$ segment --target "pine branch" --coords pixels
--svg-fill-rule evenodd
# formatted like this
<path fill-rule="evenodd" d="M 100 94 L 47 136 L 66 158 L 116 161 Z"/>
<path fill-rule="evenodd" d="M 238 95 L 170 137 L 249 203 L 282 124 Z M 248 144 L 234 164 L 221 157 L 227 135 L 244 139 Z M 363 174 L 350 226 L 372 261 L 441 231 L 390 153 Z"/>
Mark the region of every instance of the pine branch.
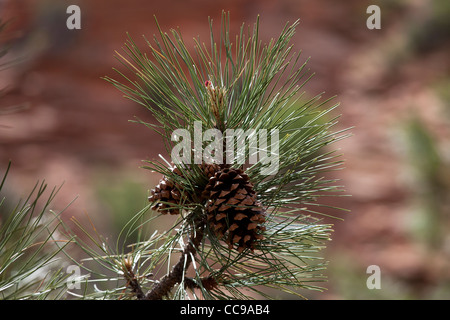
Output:
<path fill-rule="evenodd" d="M 178 283 L 182 282 L 186 272 L 192 262 L 192 258 L 196 253 L 201 242 L 203 238 L 204 234 L 205 223 L 202 221 L 195 231 L 191 236 L 190 241 L 186 247 L 183 251 L 179 260 L 174 266 L 170 273 L 162 278 L 154 287 L 150 292 L 145 295 L 145 300 L 161 300 L 164 296 L 168 295 L 173 287 Z"/>
<path fill-rule="evenodd" d="M 230 43 L 229 16 L 224 12 L 218 43 L 210 20 L 210 48 L 196 39 L 194 53 L 190 52 L 179 32 L 164 33 L 157 24 L 160 36 L 151 43 L 145 39 L 149 52 L 144 54 L 129 36 L 123 52 L 116 54 L 127 70 L 118 72 L 124 82 L 106 78 L 130 99 L 146 107 L 156 119 L 156 124 L 141 122 L 159 134 L 169 154 L 173 147 L 172 133 L 180 128 L 194 135 L 196 126 L 200 122 L 200 131 L 210 129 L 217 130 L 223 135 L 228 129 L 250 131 L 242 144 L 249 141 L 252 130 L 277 131 L 280 138 L 276 151 L 266 143 L 258 144 L 258 152 L 278 154 L 279 170 L 269 176 L 261 172 L 264 163 L 244 164 L 238 161 L 250 159 L 250 147 L 236 153 L 230 163 L 211 163 L 207 161 L 180 164 L 167 161 L 149 161 L 147 168 L 163 174 L 160 183 L 152 190 L 148 205 L 132 218 L 118 235 L 115 248 L 92 226 L 93 232 L 74 221 L 86 237 L 78 237 L 59 219 L 69 236 L 89 258 L 78 261 L 62 248 L 67 257 L 88 274 L 83 293 L 61 290 L 81 299 L 121 299 L 158 300 L 166 298 L 186 299 L 189 289 L 194 298 L 215 299 L 248 299 L 249 295 L 242 290 L 249 290 L 265 298 L 271 298 L 262 288 L 273 288 L 301 296 L 296 289 L 321 290 L 315 283 L 325 278 L 319 273 L 327 267 L 318 253 L 330 239 L 331 225 L 323 224 L 319 218 L 322 197 L 341 190 L 334 179 L 324 179 L 323 173 L 340 169 L 341 161 L 335 151 L 326 149 L 334 142 L 345 137 L 344 131 L 331 132 L 339 117 L 329 116 L 339 104 L 327 107 L 331 99 L 320 102 L 321 94 L 306 100 L 300 91 L 311 76 L 290 43 L 299 21 L 285 26 L 279 37 L 263 46 L 259 38 L 259 17 L 252 30 L 241 27 L 235 43 Z M 63 279 L 58 271 L 50 280 L 19 286 L 19 282 L 52 260 L 55 255 L 38 256 L 56 232 L 49 224 L 42 224 L 50 235 L 42 240 L 41 215 L 35 221 L 30 214 L 35 210 L 37 200 L 44 190 L 43 186 L 29 206 L 17 207 L 16 214 L 1 227 L 0 240 L 0 291 L 17 286 L 11 296 L 27 295 L 30 288 L 57 290 Z M 170 229 L 148 235 L 141 231 L 154 220 L 170 213 L 178 217 Z M 36 254 L 5 282 L 4 274 L 28 249 L 37 249 Z M 166 269 L 167 273 L 156 281 L 149 276 Z M 171 266 L 171 252 L 180 253 L 180 259 Z M 195 146 L 190 151 L 208 146 L 206 140 Z M 188 269 L 193 269 L 195 277 L 187 277 Z M 127 245 L 137 232 L 136 243 Z M 228 151 L 224 145 L 213 152 Z M 36 295 L 46 297 L 47 291 Z M 151 211 L 150 219 L 143 215 Z"/>
<path fill-rule="evenodd" d="M 164 176 L 151 192 L 150 207 L 163 216 L 169 214 L 181 216 L 162 245 L 148 253 L 136 269 L 145 271 L 160 268 L 169 261 L 167 257 L 177 244 L 188 235 L 189 243 L 182 251 L 180 259 L 164 277 L 145 295 L 145 299 L 161 299 L 170 295 L 175 299 L 185 299 L 189 289 L 195 297 L 199 291 L 205 299 L 249 298 L 239 290 L 245 288 L 267 297 L 260 287 L 276 288 L 293 294 L 297 288 L 318 289 L 312 282 L 322 281 L 323 277 L 317 273 L 326 268 L 318 253 L 330 239 L 331 225 L 322 224 L 318 216 L 328 216 L 316 208 L 327 207 L 318 200 L 342 191 L 336 180 L 324 177 L 325 173 L 340 169 L 342 163 L 336 151 L 327 149 L 330 144 L 346 137 L 345 131 L 331 132 L 339 117 L 332 114 L 339 104 L 328 106 L 333 98 L 322 101 L 322 94 L 307 98 L 300 91 L 312 76 L 306 66 L 307 61 L 301 63 L 301 52 L 295 53 L 290 43 L 299 21 L 285 26 L 278 38 L 263 46 L 259 38 L 259 17 L 251 30 L 243 25 L 232 44 L 229 32 L 229 15 L 223 13 L 219 38 L 215 35 L 210 21 L 210 46 L 196 39 L 193 53 L 189 51 L 179 31 L 163 32 L 158 25 L 158 35 L 152 43 L 145 39 L 149 52 L 144 53 L 129 35 L 122 54 L 115 52 L 127 71 L 116 70 L 123 81 L 105 78 L 130 99 L 146 107 L 153 115 L 158 123 L 152 124 L 139 121 L 159 134 L 169 155 L 173 151 L 175 130 L 181 129 L 192 137 L 196 132 L 211 129 L 224 135 L 228 129 L 245 131 L 243 144 L 250 141 L 258 130 L 279 133 L 276 149 L 267 143 L 258 143 L 257 151 L 260 159 L 269 152 L 277 157 L 278 170 L 269 176 L 262 169 L 268 165 L 262 162 L 243 164 L 251 155 L 249 147 L 234 153 L 224 144 L 213 151 L 227 163 L 195 162 L 182 164 L 168 161 L 148 161 L 146 168 L 160 173 Z M 142 259 L 142 254 L 150 245 L 156 245 L 155 241 L 144 241 L 133 246 L 133 255 Z M 207 138 L 201 137 L 199 144 L 189 142 L 186 152 L 202 152 L 208 145 Z M 128 281 L 128 285 L 135 297 L 142 297 L 142 290 L 135 281 Z M 197 217 L 202 217 L 203 224 L 194 228 L 195 234 L 187 232 Z M 194 265 L 195 277 L 187 279 L 185 270 Z"/>
<path fill-rule="evenodd" d="M 131 291 L 134 296 L 139 300 L 145 300 L 146 296 L 142 289 L 138 279 L 133 271 L 131 261 L 125 258 L 124 263 L 124 276 L 127 281 L 127 287 L 131 288 Z"/>

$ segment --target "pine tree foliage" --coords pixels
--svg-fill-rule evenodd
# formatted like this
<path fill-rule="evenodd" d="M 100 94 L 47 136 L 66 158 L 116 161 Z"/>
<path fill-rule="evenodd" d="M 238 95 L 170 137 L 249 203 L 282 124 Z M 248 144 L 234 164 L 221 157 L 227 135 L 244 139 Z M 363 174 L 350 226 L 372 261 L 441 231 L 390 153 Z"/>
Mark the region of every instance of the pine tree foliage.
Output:
<path fill-rule="evenodd" d="M 284 26 L 279 37 L 263 44 L 259 37 L 259 17 L 253 27 L 242 26 L 235 38 L 230 35 L 230 15 L 223 13 L 218 36 L 210 19 L 210 37 L 206 43 L 195 37 L 193 49 L 188 48 L 179 30 L 164 33 L 157 23 L 159 34 L 150 41 L 144 37 L 145 51 L 129 36 L 122 52 L 116 52 L 123 68 L 117 70 L 117 78 L 105 77 L 128 98 L 147 108 L 153 121 L 135 120 L 157 132 L 168 154 L 146 162 L 145 168 L 161 174 L 161 180 L 149 193 L 149 203 L 126 224 L 114 242 L 99 233 L 94 223 L 87 226 L 73 217 L 76 231 L 48 208 L 57 191 L 53 191 L 42 207 L 37 205 L 46 188 L 45 184 L 37 185 L 35 191 L 23 204 L 18 205 L 8 217 L 0 221 L 0 296 L 6 299 L 28 298 L 123 299 L 155 300 L 160 299 L 228 299 L 277 298 L 283 292 L 303 297 L 304 289 L 321 290 L 320 282 L 325 281 L 326 263 L 320 253 L 331 239 L 332 225 L 323 221 L 331 208 L 322 200 L 329 195 L 341 195 L 342 188 L 335 179 L 326 178 L 332 171 L 341 169 L 340 155 L 329 146 L 346 135 L 345 130 L 333 132 L 338 117 L 333 115 L 337 105 L 319 95 L 310 97 L 302 90 L 312 75 L 300 53 L 295 53 L 291 41 L 299 21 Z M 200 163 L 177 164 L 167 160 L 176 144 L 172 134 L 178 129 L 185 129 L 194 137 L 199 123 L 202 130 L 215 129 L 224 134 L 230 129 L 240 129 L 246 132 L 279 132 L 278 150 L 264 145 L 234 153 L 230 163 L 215 163 L 203 158 Z M 264 162 L 248 163 L 255 153 L 263 152 L 278 156 L 278 169 L 267 176 Z M 69 264 L 83 270 L 77 279 L 71 278 L 62 268 Z M 162 222 L 173 222 L 169 228 L 162 230 L 154 229 Z M 202 140 L 200 145 L 193 145 L 191 151 L 209 146 Z M 80 249 L 86 257 L 79 260 L 73 252 Z M 223 149 L 223 160 L 231 151 Z"/>
<path fill-rule="evenodd" d="M 65 272 L 62 251 L 71 240 L 59 237 L 58 229 L 60 228 L 59 214 L 50 212 L 50 206 L 59 189 L 54 188 L 45 199 L 45 193 L 47 189 L 45 182 L 37 183 L 27 198 L 14 205 L 7 199 L 4 193 L 6 180 L 10 167 L 9 164 L 0 184 L 0 299 L 31 299 L 35 300 L 48 299 L 57 299 L 65 296 L 67 289 L 67 279 L 69 275 Z"/>
<path fill-rule="evenodd" d="M 172 133 L 180 127 L 195 135 L 195 123 L 200 122 L 203 130 L 218 129 L 223 133 L 226 129 L 259 130 L 278 130 L 280 136 L 279 147 L 279 171 L 269 176 L 262 174 L 263 164 L 237 165 L 250 178 L 252 191 L 257 200 L 248 207 L 260 206 L 264 210 L 263 227 L 257 236 L 257 245 L 241 245 L 238 250 L 233 250 L 233 241 L 224 242 L 217 232 L 231 227 L 236 215 L 232 208 L 230 214 L 208 215 L 212 200 L 199 196 L 212 178 L 205 175 L 198 165 L 175 166 L 162 155 L 160 160 L 147 161 L 145 168 L 158 172 L 178 186 L 187 201 L 166 201 L 150 196 L 153 207 L 159 202 L 169 205 L 171 212 L 180 213 L 172 229 L 135 244 L 121 261 L 126 261 L 123 270 L 131 297 L 142 299 L 183 299 L 187 298 L 224 299 L 234 298 L 245 299 L 254 296 L 244 293 L 244 289 L 253 291 L 256 296 L 270 298 L 265 287 L 298 294 L 300 289 L 319 289 L 315 282 L 324 280 L 321 273 L 325 266 L 318 253 L 330 239 L 331 225 L 321 223 L 321 198 L 342 191 L 335 181 L 324 178 L 325 172 L 340 169 L 339 155 L 327 146 L 345 136 L 344 132 L 331 132 L 332 127 L 337 123 L 337 117 L 330 116 L 338 104 L 329 106 L 331 99 L 321 101 L 321 94 L 309 99 L 301 90 L 312 76 L 298 53 L 294 53 L 291 43 L 298 22 L 285 26 L 279 37 L 263 45 L 259 38 L 259 18 L 251 29 L 243 25 L 233 43 L 230 33 L 229 15 L 224 12 L 218 38 L 210 20 L 210 38 L 207 44 L 196 38 L 193 50 L 188 49 L 180 31 L 163 32 L 157 22 L 159 33 L 151 42 L 144 37 L 146 47 L 143 51 L 130 35 L 122 53 L 116 52 L 125 69 L 117 71 L 120 80 L 109 77 L 105 78 L 124 93 L 126 97 L 146 107 L 157 123 L 137 120 L 159 134 L 169 155 L 174 146 Z M 236 154 L 233 163 L 240 163 L 238 158 L 249 159 L 252 151 L 247 147 L 244 155 Z M 237 201 L 224 196 L 220 201 Z M 161 276 L 151 280 L 148 274 Z M 209 218 L 213 223 L 205 223 Z"/>

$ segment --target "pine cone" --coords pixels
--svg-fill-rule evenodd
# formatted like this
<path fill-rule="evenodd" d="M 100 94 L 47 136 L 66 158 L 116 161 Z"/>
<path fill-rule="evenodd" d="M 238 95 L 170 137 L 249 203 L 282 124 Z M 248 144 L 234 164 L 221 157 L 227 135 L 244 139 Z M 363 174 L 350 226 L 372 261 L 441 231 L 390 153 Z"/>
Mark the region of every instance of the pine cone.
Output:
<path fill-rule="evenodd" d="M 180 209 L 176 205 L 183 201 L 184 204 L 188 204 L 191 202 L 184 194 L 182 197 L 182 186 L 173 182 L 168 176 L 164 176 L 159 183 L 151 192 L 151 196 L 148 198 L 151 203 L 160 200 L 151 209 L 160 211 L 164 214 L 169 213 L 175 215 L 180 213 Z M 201 171 L 205 176 L 209 180 L 215 173 L 221 169 L 220 165 L 203 163 L 198 166 Z M 184 176 L 182 172 L 178 167 L 174 166 L 171 171 L 182 178 Z M 186 168 L 190 170 L 190 166 Z"/>
<path fill-rule="evenodd" d="M 171 213 L 169 214 L 175 215 L 180 213 L 180 209 L 175 205 L 180 204 L 181 200 L 186 201 L 186 197 L 181 194 L 179 185 L 171 181 L 168 177 L 164 176 L 159 183 L 151 192 L 152 195 L 148 198 L 150 202 L 158 201 L 152 208 L 153 210 L 157 210 L 164 214 Z M 182 176 L 182 172 L 176 166 L 172 170 L 176 175 Z"/>
<path fill-rule="evenodd" d="M 237 249 L 240 253 L 246 248 L 254 250 L 254 245 L 257 240 L 262 240 L 263 236 L 260 233 L 266 229 L 261 224 L 265 222 L 265 213 L 261 205 L 257 200 L 256 194 L 247 174 L 242 169 L 224 168 L 214 174 L 210 179 L 203 193 L 203 197 L 208 199 L 205 207 L 210 228 L 220 239 L 224 238 L 230 249 L 237 243 Z"/>

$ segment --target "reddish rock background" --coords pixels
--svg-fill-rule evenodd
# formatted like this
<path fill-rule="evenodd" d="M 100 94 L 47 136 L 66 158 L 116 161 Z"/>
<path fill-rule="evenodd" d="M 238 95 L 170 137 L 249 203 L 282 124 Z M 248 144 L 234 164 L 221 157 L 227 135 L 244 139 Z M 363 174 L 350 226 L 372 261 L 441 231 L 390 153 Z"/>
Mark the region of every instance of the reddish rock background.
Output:
<path fill-rule="evenodd" d="M 130 122 L 135 116 L 151 122 L 153 117 L 145 109 L 123 98 L 119 92 L 100 77 L 114 74 L 111 68 L 120 66 L 113 53 L 124 44 L 127 31 L 137 40 L 142 34 L 151 38 L 156 31 L 153 15 L 156 15 L 163 30 L 179 27 L 187 40 L 198 35 L 206 40 L 208 36 L 208 15 L 219 24 L 222 8 L 231 12 L 232 30 L 236 31 L 243 21 L 251 26 L 259 13 L 261 20 L 261 37 L 264 42 L 278 35 L 285 23 L 302 19 L 294 41 L 296 50 L 303 50 L 304 58 L 311 56 L 309 67 L 317 74 L 305 89 L 312 95 L 325 91 L 325 97 L 337 95 L 342 116 L 338 129 L 354 126 L 353 137 L 338 143 L 346 160 L 345 170 L 336 173 L 352 197 L 330 199 L 331 204 L 351 209 L 342 221 L 335 221 L 335 231 L 325 255 L 329 262 L 327 291 L 320 293 L 304 292 L 306 297 L 314 299 L 450 299 L 449 257 L 450 253 L 450 196 L 450 130 L 449 123 L 450 55 L 449 6 L 445 0 L 380 2 L 383 28 L 369 31 L 366 26 L 368 1 L 296 0 L 268 1 L 212 1 L 198 0 L 182 1 L 106 0 L 65 2 L 53 0 L 2 0 L 0 4 L 0 16 L 11 23 L 0 41 L 13 43 L 11 51 L 3 60 L 19 59 L 14 65 L 0 72 L 0 88 L 6 88 L 0 99 L 0 172 L 4 171 L 9 160 L 13 163 L 8 192 L 15 196 L 24 196 L 36 181 L 45 179 L 51 186 L 65 183 L 56 202 L 62 207 L 77 197 L 65 214 L 81 216 L 87 211 L 106 233 L 112 233 L 128 218 L 120 216 L 127 209 L 140 209 L 145 203 L 145 195 L 159 178 L 140 168 L 142 160 L 154 158 L 165 150 L 149 129 Z M 66 29 L 66 9 L 69 4 L 79 4 L 82 14 L 82 30 Z M 382 289 L 369 290 L 366 285 L 368 265 L 378 265 L 381 271 Z"/>

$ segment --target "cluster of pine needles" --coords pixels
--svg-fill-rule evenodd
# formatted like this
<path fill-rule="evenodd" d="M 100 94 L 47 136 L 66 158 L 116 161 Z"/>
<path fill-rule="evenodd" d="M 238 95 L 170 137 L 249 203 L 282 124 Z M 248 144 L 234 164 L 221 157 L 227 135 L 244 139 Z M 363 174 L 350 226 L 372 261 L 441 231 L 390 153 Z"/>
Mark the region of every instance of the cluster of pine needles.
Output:
<path fill-rule="evenodd" d="M 82 299 L 225 299 L 276 298 L 283 292 L 302 296 L 305 289 L 321 290 L 319 283 L 325 280 L 326 263 L 319 253 L 331 238 L 332 224 L 322 222 L 332 208 L 321 202 L 324 198 L 341 194 L 343 190 L 336 179 L 327 178 L 330 172 L 343 168 L 339 153 L 328 145 L 347 136 L 345 130 L 333 132 L 338 116 L 333 114 L 338 104 L 331 103 L 333 98 L 322 100 L 322 94 L 308 97 L 303 88 L 312 75 L 301 57 L 301 52 L 295 53 L 291 41 L 299 22 L 285 25 L 278 38 L 263 45 L 259 37 L 259 18 L 253 26 L 243 25 L 233 41 L 230 35 L 230 14 L 223 13 L 218 36 L 210 19 L 210 38 L 206 44 L 196 37 L 193 50 L 188 49 L 180 31 L 163 32 L 156 21 L 159 32 L 151 42 L 144 37 L 145 51 L 129 36 L 122 52 L 115 52 L 124 69 L 115 69 L 119 78 L 105 77 L 128 98 L 149 109 L 152 121 L 134 120 L 157 132 L 169 156 L 175 145 L 171 134 L 180 127 L 194 133 L 195 123 L 201 123 L 203 129 L 217 129 L 223 132 L 227 129 L 278 131 L 279 136 L 277 173 L 263 175 L 264 163 L 245 164 L 241 163 L 222 164 L 178 165 L 163 157 L 146 161 L 144 168 L 161 175 L 160 186 L 151 186 L 150 202 L 128 222 L 113 244 L 98 233 L 95 227 L 87 227 L 76 220 L 72 220 L 82 232 L 82 237 L 77 235 L 55 214 L 58 227 L 63 227 L 58 236 L 66 235 L 64 245 L 55 240 L 55 231 L 49 236 L 58 250 L 48 259 L 61 256 L 82 271 L 78 278 L 69 278 L 76 284 L 75 289 L 62 289 L 65 295 Z M 81 260 L 74 258 L 69 249 L 73 243 L 88 257 Z M 160 221 L 173 222 L 167 230 L 155 230 Z M 220 184 L 227 184 L 238 191 L 221 193 Z M 68 276 L 63 273 L 56 276 L 58 287 Z M 246 160 L 250 157 L 250 149 L 235 157 Z M 244 200 L 246 208 L 232 205 L 220 207 L 222 203 L 240 204 Z"/>

